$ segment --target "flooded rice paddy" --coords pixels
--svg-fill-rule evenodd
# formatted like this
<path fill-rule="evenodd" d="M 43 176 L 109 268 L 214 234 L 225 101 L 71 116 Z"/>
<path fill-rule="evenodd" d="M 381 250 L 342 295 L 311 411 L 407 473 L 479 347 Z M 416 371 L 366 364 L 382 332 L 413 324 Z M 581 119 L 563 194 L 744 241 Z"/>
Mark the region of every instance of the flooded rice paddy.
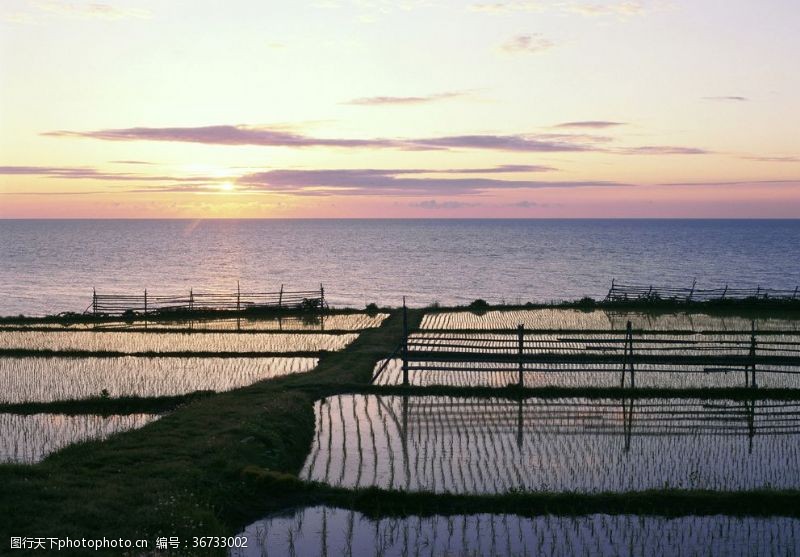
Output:
<path fill-rule="evenodd" d="M 662 313 L 626 311 L 562 309 L 545 308 L 541 309 L 495 310 L 483 312 L 458 311 L 454 312 L 431 312 L 424 317 L 421 326 L 423 330 L 469 329 L 473 330 L 514 329 L 521 323 L 528 329 L 553 330 L 625 330 L 627 321 L 631 321 L 633 329 L 660 331 L 750 331 L 752 318 L 729 315 L 714 315 L 692 312 L 666 312 Z M 756 329 L 764 331 L 800 331 L 800 315 L 781 317 L 755 317 Z"/>
<path fill-rule="evenodd" d="M 546 555 L 556 557 L 616 557 L 622 555 L 691 557 L 712 555 L 760 557 L 793 555 L 800 552 L 800 519 L 779 517 L 759 518 L 715 515 L 668 518 L 653 516 L 596 514 L 572 517 L 546 515 L 530 517 L 504 514 L 483 514 L 444 516 L 370 518 L 356 511 L 317 505 L 284 515 L 269 517 L 249 525 L 241 534 L 247 538 L 247 547 L 231 550 L 231 557 L 294 556 L 318 555 L 322 556 L 397 557 L 406 556 L 517 557 Z"/>
<path fill-rule="evenodd" d="M 340 351 L 358 337 L 356 333 L 337 334 L 302 334 L 280 333 L 258 334 L 220 333 L 163 333 L 87 331 L 14 331 L 0 331 L 0 349 L 67 351 L 118 352 L 129 354 L 146 353 L 208 353 L 219 352 L 264 353 Z"/>
<path fill-rule="evenodd" d="M 415 361 L 409 365 L 409 384 L 413 386 L 504 387 L 518 384 L 519 364 L 509 363 Z M 695 365 L 636 364 L 636 387 L 641 388 L 691 389 L 702 388 L 727 388 L 742 387 L 746 385 L 744 367 Z M 523 383 L 526 388 L 619 388 L 621 384 L 622 367 L 620 363 L 604 364 L 524 363 Z M 758 366 L 757 376 L 758 386 L 765 388 L 800 388 L 800 375 L 796 366 Z M 402 385 L 402 359 L 391 359 L 376 380 L 378 386 Z M 375 364 L 374 373 L 382 368 L 386 360 L 381 360 Z"/>
<path fill-rule="evenodd" d="M 103 440 L 114 434 L 141 427 L 161 417 L 155 414 L 112 415 L 108 416 L 90 415 L 39 414 L 23 415 L 0 413 L 0 463 L 11 463 L 32 464 L 38 462 L 50 454 L 72 444 L 92 440 Z"/>
<path fill-rule="evenodd" d="M 0 358 L 0 403 L 42 402 L 81 399 L 100 395 L 105 390 L 110 397 L 134 396 L 151 397 L 187 394 L 198 390 L 225 391 L 253 384 L 258 381 L 295 373 L 308 372 L 317 365 L 317 358 L 278 357 L 260 358 L 139 357 L 128 356 L 109 358 L 67 358 L 63 357 L 43 358 L 12 357 Z"/>
<path fill-rule="evenodd" d="M 354 394 L 330 397 L 316 402 L 316 431 L 312 447 L 301 473 L 301 478 L 349 488 L 374 486 L 390 489 L 467 494 L 497 494 L 516 490 L 546 492 L 623 492 L 665 488 L 735 490 L 800 488 L 800 402 L 673 399 L 590 399 L 578 398 L 517 400 L 420 396 L 390 396 Z"/>
<path fill-rule="evenodd" d="M 165 330 L 176 329 L 180 330 L 239 331 L 250 332 L 267 331 L 303 331 L 307 332 L 320 331 L 358 331 L 379 326 L 389 316 L 385 312 L 373 315 L 362 313 L 349 313 L 351 314 L 311 315 L 300 317 L 293 316 L 273 318 L 237 318 L 145 321 L 105 321 L 97 323 L 35 323 L 26 325 L 14 324 L 0 324 L 0 330 L 9 329 L 96 330 L 123 330 L 130 331 L 143 330 Z"/>

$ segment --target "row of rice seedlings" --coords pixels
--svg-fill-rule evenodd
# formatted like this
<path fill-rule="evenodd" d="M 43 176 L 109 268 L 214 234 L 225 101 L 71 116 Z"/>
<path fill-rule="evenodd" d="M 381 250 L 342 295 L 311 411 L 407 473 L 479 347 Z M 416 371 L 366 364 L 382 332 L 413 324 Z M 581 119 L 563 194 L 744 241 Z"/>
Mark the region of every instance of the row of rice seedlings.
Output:
<path fill-rule="evenodd" d="M 632 401 L 572 399 L 529 399 L 523 402 L 500 399 L 460 399 L 449 397 L 403 397 L 358 394 L 329 397 L 316 403 L 318 429 L 313 448 L 301 472 L 302 478 L 348 488 L 372 487 L 418 491 L 494 494 L 516 490 L 554 492 L 623 492 L 665 488 L 728 490 L 769 489 L 795 489 L 800 487 L 800 403 L 713 401 L 648 399 Z"/>
<path fill-rule="evenodd" d="M 464 556 L 534 556 L 571 557 L 575 556 L 664 555 L 683 557 L 706 555 L 745 555 L 754 557 L 798 554 L 800 550 L 800 519 L 785 517 L 735 517 L 722 515 L 669 518 L 653 516 L 595 514 L 575 517 L 547 515 L 531 517 L 503 514 L 488 514 L 370 518 L 356 511 L 324 506 L 299 509 L 292 514 L 269 517 L 249 525 L 239 535 L 247 538 L 247 548 L 235 548 L 229 553 L 234 557 L 260 557 L 266 555 L 378 556 L 389 557 L 457 555 Z"/>
<path fill-rule="evenodd" d="M 663 356 L 748 356 L 751 346 L 751 334 L 714 333 L 710 334 L 633 334 L 634 353 L 638 355 Z M 575 330 L 558 334 L 526 334 L 523 338 L 523 354 L 592 355 L 623 355 L 625 348 L 625 334 L 605 333 L 582 333 Z M 519 353 L 519 340 L 516 334 L 446 333 L 414 333 L 409 336 L 409 349 L 416 352 L 437 351 L 461 353 L 514 355 Z M 757 354 L 763 356 L 788 356 L 800 359 L 800 335 L 779 335 L 759 334 L 757 338 Z"/>
<path fill-rule="evenodd" d="M 312 370 L 317 364 L 317 358 L 149 358 L 128 356 L 112 358 L 0 358 L 0 403 L 45 402 L 86 398 L 103 394 L 113 397 L 131 396 L 148 397 L 178 395 L 200 390 L 225 391 L 249 385 L 262 380 Z"/>
<path fill-rule="evenodd" d="M 146 322 L 146 329 L 181 329 L 235 331 L 322 331 L 326 330 L 347 331 L 357 331 L 380 326 L 388 315 L 384 313 L 379 314 L 353 313 L 351 314 L 313 314 L 305 316 L 295 316 L 271 318 L 237 318 L 165 321 L 163 320 Z M 0 329 L 36 329 L 73 330 L 116 329 L 135 330 L 145 328 L 145 322 L 105 321 L 96 323 L 56 323 L 0 324 Z"/>
<path fill-rule="evenodd" d="M 411 362 L 409 369 L 409 383 L 414 386 L 501 387 L 518 384 L 518 364 L 509 363 L 453 362 L 422 362 Z M 637 364 L 635 368 L 637 388 L 660 388 L 683 389 L 741 387 L 746 385 L 744 367 L 689 365 L 669 365 Z M 579 364 L 551 363 L 543 364 L 525 363 L 522 385 L 529 388 L 551 387 L 572 388 L 584 388 L 588 387 L 607 388 L 620 387 L 622 375 L 622 364 Z M 757 383 L 760 387 L 794 389 L 800 388 L 800 370 L 795 366 L 757 366 Z M 402 385 L 402 359 L 392 359 L 377 379 L 376 385 Z M 386 360 L 381 360 L 375 365 L 375 373 Z M 625 384 L 630 385 L 629 373 Z"/>
<path fill-rule="evenodd" d="M 1 413 L 0 418 L 0 463 L 17 463 L 32 464 L 38 462 L 50 454 L 72 444 L 92 440 L 103 440 L 116 433 L 139 428 L 159 418 L 156 414 L 113 415 L 109 416 L 89 415 L 36 414 L 30 415 L 21 415 Z"/>
<path fill-rule="evenodd" d="M 131 354 L 149 352 L 167 353 L 174 352 L 243 352 L 248 353 L 271 352 L 313 352 L 342 350 L 358 337 L 355 333 L 337 335 L 327 334 L 302 334 L 280 333 L 260 335 L 242 335 L 235 333 L 206 333 L 202 334 L 180 333 L 166 333 L 160 334 L 132 332 L 69 331 L 0 331 L 0 349 L 11 349 L 67 351 L 105 351 L 122 352 Z"/>
<path fill-rule="evenodd" d="M 479 314 L 467 311 L 427 313 L 423 319 L 420 327 L 427 330 L 482 329 L 514 329 L 520 324 L 524 324 L 526 328 L 543 330 L 580 329 L 596 330 L 611 329 L 625 329 L 627 321 L 631 321 L 634 329 L 655 330 L 722 331 L 746 331 L 751 329 L 751 319 L 737 316 L 720 316 L 697 313 L 680 312 L 661 314 L 604 310 L 546 309 L 508 310 L 494 310 Z M 759 330 L 785 330 L 796 331 L 800 330 L 800 319 L 768 317 L 756 319 L 756 325 Z"/>

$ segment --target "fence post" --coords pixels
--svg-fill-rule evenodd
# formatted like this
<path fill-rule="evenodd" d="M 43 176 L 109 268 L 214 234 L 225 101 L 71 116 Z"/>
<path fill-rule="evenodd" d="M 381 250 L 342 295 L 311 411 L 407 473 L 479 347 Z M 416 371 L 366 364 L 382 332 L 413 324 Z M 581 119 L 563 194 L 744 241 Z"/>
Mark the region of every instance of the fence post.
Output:
<path fill-rule="evenodd" d="M 627 321 L 627 332 L 629 347 L 629 361 L 631 380 L 631 388 L 634 389 L 635 387 L 635 371 L 633 361 L 633 349 L 632 326 L 631 321 Z"/>
<path fill-rule="evenodd" d="M 190 288 L 190 294 L 189 298 L 190 308 L 190 312 L 193 312 L 194 310 L 194 304 L 193 293 L 193 289 Z"/>
<path fill-rule="evenodd" d="M 635 381 L 634 368 L 632 360 L 633 351 L 632 332 L 632 324 L 630 320 L 626 323 L 626 334 L 624 343 L 623 366 L 621 380 L 621 388 L 624 388 L 625 375 L 627 370 L 629 369 L 630 373 L 631 388 L 635 388 Z"/>
<path fill-rule="evenodd" d="M 147 289 L 145 289 L 144 292 L 144 309 L 145 323 L 148 313 L 148 304 L 147 293 Z"/>
<path fill-rule="evenodd" d="M 93 287 L 92 308 L 93 306 L 93 316 L 96 317 L 97 315 L 97 296 L 95 287 Z"/>
<path fill-rule="evenodd" d="M 519 355 L 518 385 L 520 388 L 524 387 L 524 364 L 523 360 L 524 356 L 524 324 L 519 324 L 517 330 L 518 328 L 518 357 Z"/>
<path fill-rule="evenodd" d="M 282 301 L 284 286 L 285 285 L 281 284 L 279 295 L 278 308 L 281 309 L 282 309 Z"/>
<path fill-rule="evenodd" d="M 238 313 L 240 310 L 240 283 L 237 279 L 237 290 L 236 305 L 236 309 Z"/>
<path fill-rule="evenodd" d="M 320 309 L 324 308 L 325 302 L 324 289 L 322 283 L 320 283 Z"/>
<path fill-rule="evenodd" d="M 408 373 L 408 332 L 407 309 L 405 297 L 403 297 L 403 348 L 402 352 L 403 366 L 402 370 L 403 376 L 403 386 L 409 386 Z"/>
<path fill-rule="evenodd" d="M 751 379 L 750 383 L 752 388 L 757 388 L 756 375 L 756 350 L 757 344 L 756 337 L 755 324 L 755 320 L 751 320 L 751 343 L 750 350 L 751 372 Z"/>
<path fill-rule="evenodd" d="M 721 299 L 724 300 L 727 292 L 728 286 L 728 284 L 726 284 L 722 295 Z"/>
<path fill-rule="evenodd" d="M 792 300 L 794 300 L 796 298 L 798 291 L 799 286 L 796 286 L 796 287 L 792 296 Z"/>
<path fill-rule="evenodd" d="M 691 302 L 693 295 L 694 290 L 696 286 L 696 277 L 695 279 L 694 277 L 692 286 L 688 297 L 687 302 Z"/>

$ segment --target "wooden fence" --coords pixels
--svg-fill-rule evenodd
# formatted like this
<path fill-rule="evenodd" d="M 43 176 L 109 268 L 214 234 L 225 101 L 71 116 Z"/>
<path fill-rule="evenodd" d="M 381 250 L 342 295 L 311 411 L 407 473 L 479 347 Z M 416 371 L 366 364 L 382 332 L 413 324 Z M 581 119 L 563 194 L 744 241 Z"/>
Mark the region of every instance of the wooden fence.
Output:
<path fill-rule="evenodd" d="M 324 288 L 321 284 L 318 290 L 300 291 L 285 290 L 283 284 L 277 292 L 259 292 L 241 291 L 238 281 L 236 292 L 195 292 L 190 289 L 186 295 L 153 295 L 144 290 L 142 294 L 131 295 L 99 294 L 93 289 L 92 302 L 84 313 L 96 316 L 118 316 L 128 314 L 147 316 L 180 312 L 185 313 L 223 311 L 238 311 L 265 309 L 295 309 L 318 310 L 327 307 Z"/>
<path fill-rule="evenodd" d="M 402 385 L 409 386 L 409 374 L 422 372 L 515 373 L 519 387 L 523 387 L 526 372 L 548 373 L 619 374 L 619 386 L 635 388 L 637 375 L 657 373 L 741 373 L 746 387 L 756 388 L 758 384 L 757 369 L 766 373 L 800 375 L 800 342 L 793 337 L 764 339 L 753 323 L 751 334 L 727 334 L 722 338 L 700 335 L 676 335 L 654 331 L 633 333 L 630 320 L 624 333 L 588 333 L 580 330 L 551 334 L 541 334 L 518 325 L 517 329 L 495 334 L 435 332 L 410 334 L 405 318 L 402 342 L 383 362 L 372 376 L 373 384 L 388 367 L 390 361 L 399 357 L 402 361 Z"/>
<path fill-rule="evenodd" d="M 793 289 L 769 289 L 758 286 L 754 288 L 731 288 L 726 284 L 723 288 L 698 289 L 696 279 L 690 288 L 680 288 L 665 286 L 625 285 L 612 280 L 612 284 L 604 301 L 616 302 L 629 301 L 679 301 L 684 302 L 703 301 L 740 300 L 748 299 L 767 300 L 800 300 L 800 286 Z"/>

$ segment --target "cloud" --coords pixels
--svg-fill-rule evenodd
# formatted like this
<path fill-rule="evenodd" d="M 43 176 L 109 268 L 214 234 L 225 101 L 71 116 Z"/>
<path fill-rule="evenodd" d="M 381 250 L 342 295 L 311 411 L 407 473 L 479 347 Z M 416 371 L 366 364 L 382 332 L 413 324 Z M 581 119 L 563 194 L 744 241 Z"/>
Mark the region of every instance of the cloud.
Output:
<path fill-rule="evenodd" d="M 273 147 L 307 148 L 316 147 L 418 150 L 484 150 L 527 153 L 590 152 L 653 155 L 710 154 L 706 150 L 692 147 L 648 146 L 615 149 L 604 148 L 597 144 L 613 141 L 610 137 L 583 134 L 512 134 L 504 135 L 482 134 L 420 138 L 378 138 L 362 139 L 314 137 L 281 127 L 258 127 L 239 125 L 217 125 L 215 126 L 155 128 L 141 127 L 87 131 L 83 132 L 66 130 L 45 132 L 43 136 L 90 138 L 111 141 L 157 141 L 198 143 L 202 144 L 236 146 L 249 145 Z"/>
<path fill-rule="evenodd" d="M 313 138 L 281 128 L 263 128 L 238 125 L 219 125 L 215 126 L 155 128 L 141 127 L 99 130 L 90 132 L 60 131 L 47 132 L 41 135 L 59 137 L 84 137 L 114 141 L 128 141 L 139 140 L 185 142 L 224 145 L 250 145 L 304 147 L 314 146 L 351 147 L 387 147 L 386 140 L 333 139 Z"/>
<path fill-rule="evenodd" d="M 364 139 L 318 138 L 280 128 L 255 127 L 240 125 L 217 125 L 215 126 L 156 128 L 142 127 L 98 130 L 83 132 L 65 130 L 46 132 L 41 135 L 53 137 L 77 137 L 116 141 L 134 141 L 138 140 L 184 142 L 220 145 L 250 145 L 280 147 L 388 148 L 410 150 L 476 149 L 527 152 L 566 152 L 592 150 L 589 146 L 570 142 L 567 135 L 558 140 L 538 139 L 534 136 L 520 135 L 471 135 L 408 139 Z"/>
<path fill-rule="evenodd" d="M 593 120 L 591 121 L 580 121 L 566 122 L 558 124 L 553 127 L 560 128 L 575 128 L 598 129 L 602 129 L 626 125 L 624 122 L 607 121 L 597 120 Z"/>
<path fill-rule="evenodd" d="M 408 204 L 412 207 L 435 210 L 450 210 L 463 208 L 476 207 L 482 205 L 479 203 L 474 203 L 455 201 L 444 201 L 442 202 L 434 200 L 428 200 L 420 202 Z"/>
<path fill-rule="evenodd" d="M 522 53 L 529 54 L 534 54 L 543 52 L 550 49 L 556 45 L 553 42 L 537 33 L 535 34 L 527 34 L 514 37 L 500 46 L 501 50 L 507 53 L 514 54 L 518 54 Z"/>
<path fill-rule="evenodd" d="M 512 203 L 508 205 L 509 207 L 526 208 L 535 208 L 543 206 L 542 204 L 532 201 L 524 200 L 518 202 Z"/>
<path fill-rule="evenodd" d="M 85 19 L 119 20 L 126 19 L 141 19 L 150 17 L 151 13 L 147 10 L 135 8 L 123 8 L 101 2 L 70 2 L 62 0 L 31 0 L 31 5 L 42 12 L 62 16 Z"/>
<path fill-rule="evenodd" d="M 691 147 L 671 146 L 641 146 L 637 147 L 625 148 L 617 151 L 622 154 L 645 155 L 700 155 L 713 154 L 713 152 L 704 149 Z"/>
<path fill-rule="evenodd" d="M 118 181 L 150 181 L 165 182 L 169 181 L 202 182 L 213 180 L 218 181 L 220 180 L 206 177 L 187 177 L 165 176 L 147 175 L 128 173 L 105 172 L 95 168 L 81 167 L 22 166 L 0 166 L 0 175 L 24 175 L 41 176 L 62 179 L 91 180 Z"/>
<path fill-rule="evenodd" d="M 699 187 L 709 186 L 712 187 L 721 186 L 725 187 L 730 186 L 746 186 L 750 187 L 755 185 L 776 186 L 788 186 L 794 188 L 800 186 L 800 179 L 777 179 L 773 180 L 752 180 L 730 181 L 704 182 L 679 182 L 663 183 L 658 185 L 664 186 Z"/>
<path fill-rule="evenodd" d="M 739 157 L 745 160 L 748 160 L 762 162 L 796 163 L 800 161 L 800 156 L 790 156 L 745 156 Z"/>
<path fill-rule="evenodd" d="M 730 102 L 746 102 L 750 100 L 749 98 L 741 96 L 708 96 L 703 98 L 703 100 L 715 101 Z"/>
<path fill-rule="evenodd" d="M 154 163 L 146 161 L 130 160 L 115 160 L 113 161 L 109 161 L 110 163 L 117 164 L 142 165 L 152 165 L 156 163 Z"/>
<path fill-rule="evenodd" d="M 590 17 L 613 15 L 624 17 L 628 17 L 641 14 L 645 11 L 643 3 L 639 1 L 619 1 L 621 2 L 601 3 L 594 3 L 590 4 L 584 3 L 572 3 L 566 6 L 566 10 L 575 13 Z"/>
<path fill-rule="evenodd" d="M 624 187 L 628 184 L 600 181 L 550 181 L 528 180 L 504 180 L 484 178 L 426 177 L 418 174 L 441 174 L 441 172 L 422 169 L 325 169 L 321 170 L 273 170 L 249 174 L 238 178 L 237 184 L 251 191 L 286 193 L 305 195 L 382 195 L 413 196 L 443 194 L 454 195 L 469 195 L 497 189 L 567 189 L 593 187 Z M 460 173 L 457 168 L 453 173 Z"/>
<path fill-rule="evenodd" d="M 450 91 L 422 96 L 379 96 L 358 98 L 347 101 L 341 104 L 364 106 L 397 105 L 409 105 L 430 103 L 440 101 L 468 96 L 468 92 L 464 91 Z"/>

